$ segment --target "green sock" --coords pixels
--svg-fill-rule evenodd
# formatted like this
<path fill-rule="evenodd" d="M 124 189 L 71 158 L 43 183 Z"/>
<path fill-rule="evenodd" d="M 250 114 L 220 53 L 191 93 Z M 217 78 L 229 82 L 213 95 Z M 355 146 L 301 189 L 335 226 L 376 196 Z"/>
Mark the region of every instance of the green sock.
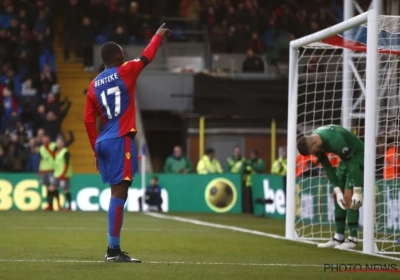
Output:
<path fill-rule="evenodd" d="M 348 209 L 347 212 L 347 221 L 349 229 L 349 236 L 357 238 L 358 236 L 358 231 L 359 211 L 357 210 Z"/>
<path fill-rule="evenodd" d="M 335 202 L 335 215 L 336 233 L 339 234 L 344 235 L 345 229 L 346 214 L 346 210 L 344 210 Z"/>

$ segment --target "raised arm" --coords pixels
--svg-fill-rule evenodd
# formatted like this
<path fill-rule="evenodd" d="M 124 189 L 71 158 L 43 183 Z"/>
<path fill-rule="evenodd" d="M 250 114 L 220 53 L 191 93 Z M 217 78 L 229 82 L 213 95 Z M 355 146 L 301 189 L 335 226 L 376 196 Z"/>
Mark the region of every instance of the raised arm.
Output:
<path fill-rule="evenodd" d="M 138 66 L 134 64 L 129 65 L 133 67 L 137 72 L 137 74 L 139 74 L 141 70 L 145 67 L 151 62 L 153 61 L 160 46 L 162 41 L 163 36 L 169 36 L 170 34 L 170 30 L 166 28 L 165 27 L 165 22 L 157 31 L 155 35 L 153 37 L 150 42 L 142 53 L 138 58 L 132 60 L 131 62 L 137 62 L 142 61 L 141 65 Z M 126 62 L 125 64 L 129 63 L 130 62 Z"/>

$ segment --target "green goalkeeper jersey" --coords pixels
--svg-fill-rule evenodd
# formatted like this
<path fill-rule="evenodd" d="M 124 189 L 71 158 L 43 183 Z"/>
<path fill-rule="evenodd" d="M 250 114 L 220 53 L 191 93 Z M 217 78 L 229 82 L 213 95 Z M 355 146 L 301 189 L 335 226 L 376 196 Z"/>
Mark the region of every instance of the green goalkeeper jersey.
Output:
<path fill-rule="evenodd" d="M 322 152 L 327 153 L 333 153 L 337 155 L 340 159 L 345 161 L 351 159 L 352 157 L 360 155 L 361 157 L 364 153 L 364 145 L 362 141 L 356 136 L 346 129 L 340 126 L 336 125 L 329 125 L 317 128 L 312 134 L 318 134 L 322 141 Z"/>
<path fill-rule="evenodd" d="M 364 153 L 364 144 L 359 138 L 343 127 L 336 125 L 329 125 L 317 128 L 312 134 L 318 134 L 322 141 L 322 150 L 316 154 L 316 156 L 323 167 L 327 177 L 332 184 L 336 186 L 340 185 L 335 169 L 331 165 L 326 153 L 335 153 L 341 160 L 342 165 L 351 166 L 349 167 L 363 165 Z M 358 178 L 354 178 L 358 181 Z"/>

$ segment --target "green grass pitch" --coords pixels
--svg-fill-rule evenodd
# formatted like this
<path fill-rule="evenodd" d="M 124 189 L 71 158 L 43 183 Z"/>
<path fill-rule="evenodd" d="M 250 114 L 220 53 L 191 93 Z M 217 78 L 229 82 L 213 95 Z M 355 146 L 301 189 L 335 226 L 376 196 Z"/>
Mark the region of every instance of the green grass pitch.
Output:
<path fill-rule="evenodd" d="M 122 249 L 127 251 L 134 257 L 143 260 L 142 264 L 125 264 L 107 263 L 103 261 L 106 245 L 107 214 L 103 212 L 90 213 L 84 212 L 63 213 L 25 212 L 0 212 L 0 280 L 12 279 L 31 280 L 64 279 L 68 280 L 115 279 L 169 279 L 173 280 L 188 279 L 250 279 L 305 279 L 309 280 L 320 279 L 399 279 L 400 273 L 356 272 L 336 273 L 324 272 L 324 264 L 394 264 L 400 272 L 400 262 L 392 260 L 332 249 L 319 249 L 314 245 L 287 241 L 228 229 L 211 227 L 134 213 L 125 213 L 123 230 L 121 238 Z M 228 215 L 174 214 L 178 216 L 223 225 L 227 225 L 269 233 L 283 235 L 284 229 L 284 222 L 244 215 Z"/>

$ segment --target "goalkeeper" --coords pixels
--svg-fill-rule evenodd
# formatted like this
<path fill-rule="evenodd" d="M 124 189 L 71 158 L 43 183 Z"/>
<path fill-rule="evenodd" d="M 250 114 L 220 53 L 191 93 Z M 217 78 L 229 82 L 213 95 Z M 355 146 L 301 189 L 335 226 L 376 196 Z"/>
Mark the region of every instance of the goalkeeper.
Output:
<path fill-rule="evenodd" d="M 316 156 L 318 160 L 322 165 L 326 175 L 332 186 L 334 186 L 335 218 L 336 231 L 332 240 L 326 243 L 317 245 L 318 247 L 325 248 L 333 247 L 340 249 L 354 249 L 357 245 L 359 210 L 363 202 L 363 198 L 362 189 L 363 185 L 364 145 L 361 140 L 343 127 L 336 125 L 329 125 L 317 128 L 310 136 L 305 136 L 299 139 L 297 143 L 297 147 L 300 154 L 306 156 L 311 154 Z M 331 165 L 326 153 L 333 153 L 339 156 L 340 160 L 337 172 Z M 346 217 L 349 231 L 349 236 L 346 242 L 344 237 Z"/>

